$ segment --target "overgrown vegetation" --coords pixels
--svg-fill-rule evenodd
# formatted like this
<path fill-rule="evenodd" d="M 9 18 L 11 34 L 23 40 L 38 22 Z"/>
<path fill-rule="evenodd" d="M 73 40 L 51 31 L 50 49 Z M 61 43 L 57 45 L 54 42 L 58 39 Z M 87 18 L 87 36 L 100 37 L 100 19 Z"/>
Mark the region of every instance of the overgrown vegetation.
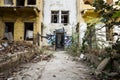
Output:
<path fill-rule="evenodd" d="M 79 38 L 78 33 L 76 33 L 72 35 L 72 44 L 71 45 L 66 47 L 67 52 L 71 55 L 74 56 L 79 56 L 80 54 L 80 48 L 78 42 L 78 36 Z"/>

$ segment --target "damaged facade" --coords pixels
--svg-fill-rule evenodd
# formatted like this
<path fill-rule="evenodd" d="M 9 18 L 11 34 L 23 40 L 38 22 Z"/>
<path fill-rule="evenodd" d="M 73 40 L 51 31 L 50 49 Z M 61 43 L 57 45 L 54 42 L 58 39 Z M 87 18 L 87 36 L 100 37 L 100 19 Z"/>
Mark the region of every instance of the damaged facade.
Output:
<path fill-rule="evenodd" d="M 40 45 L 40 37 L 39 39 L 38 34 L 41 34 L 41 28 L 42 12 L 42 0 L 0 0 L 0 23 L 1 27 L 0 32 L 0 39 L 6 40 L 17 41 L 29 41 L 36 44 Z"/>
<path fill-rule="evenodd" d="M 88 28 L 87 23 L 92 22 L 92 23 L 96 22 L 97 24 L 95 25 L 95 29 L 94 33 L 95 33 L 94 37 L 96 41 L 96 43 L 92 46 L 94 47 L 96 45 L 101 48 L 105 47 L 110 45 L 111 41 L 112 43 L 116 41 L 118 37 L 113 37 L 113 33 L 116 33 L 116 31 L 119 35 L 120 28 L 118 26 L 114 26 L 114 28 L 112 29 L 110 29 L 110 33 L 108 35 L 108 31 L 104 26 L 103 28 L 104 24 L 102 23 L 97 23 L 97 21 L 100 17 L 98 13 L 94 12 L 94 9 L 96 9 L 89 4 L 93 3 L 94 0 L 78 0 L 78 5 L 77 3 L 78 11 L 78 19 L 79 27 L 78 25 L 79 29 L 78 27 L 79 33 L 79 42 L 81 46 L 83 41 L 83 40 L 85 37 L 85 32 L 86 32 Z M 116 1 L 119 1 L 117 0 L 103 0 L 108 4 L 112 4 L 114 5 Z M 93 21 L 91 20 L 94 19 Z"/>
<path fill-rule="evenodd" d="M 54 40 L 52 41 L 56 41 L 53 43 L 56 44 L 56 47 L 64 47 L 65 41 L 66 43 L 65 38 L 69 44 L 70 36 L 72 36 L 72 32 L 73 32 L 77 23 L 77 15 L 76 0 L 44 0 L 44 12 L 43 10 L 44 14 L 43 23 L 44 24 L 43 29 L 43 36 L 49 35 L 53 35 Z M 51 44 L 50 40 L 48 40 L 44 38 L 43 39 L 43 46 Z"/>

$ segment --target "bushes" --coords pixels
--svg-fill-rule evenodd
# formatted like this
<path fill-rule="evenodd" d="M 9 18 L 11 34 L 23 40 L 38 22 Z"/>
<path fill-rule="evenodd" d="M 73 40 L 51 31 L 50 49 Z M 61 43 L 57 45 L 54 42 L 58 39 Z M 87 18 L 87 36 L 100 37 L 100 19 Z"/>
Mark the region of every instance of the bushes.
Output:
<path fill-rule="evenodd" d="M 76 32 L 72 37 L 72 42 L 70 46 L 66 47 L 66 51 L 71 55 L 74 56 L 79 56 L 80 54 L 80 48 L 78 42 L 79 44 L 78 39 L 78 34 Z"/>

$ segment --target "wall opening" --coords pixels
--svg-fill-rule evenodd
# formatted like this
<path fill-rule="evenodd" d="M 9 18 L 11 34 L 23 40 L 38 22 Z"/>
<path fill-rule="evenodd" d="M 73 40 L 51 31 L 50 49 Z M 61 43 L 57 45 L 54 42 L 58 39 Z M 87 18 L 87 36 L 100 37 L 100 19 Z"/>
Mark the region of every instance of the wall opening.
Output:
<path fill-rule="evenodd" d="M 4 0 L 4 4 L 7 5 L 13 5 L 13 0 Z"/>
<path fill-rule="evenodd" d="M 59 11 L 51 11 L 51 23 L 59 23 Z"/>
<path fill-rule="evenodd" d="M 69 22 L 69 11 L 62 11 L 61 14 L 61 23 L 64 23 L 62 24 L 67 25 Z"/>
<path fill-rule="evenodd" d="M 24 25 L 25 26 L 24 29 L 24 40 L 33 40 L 33 22 L 25 22 Z"/>
<path fill-rule="evenodd" d="M 4 34 L 5 36 L 4 35 L 5 39 L 9 40 L 13 40 L 14 36 L 14 22 L 5 22 L 5 32 Z"/>
<path fill-rule="evenodd" d="M 27 1 L 28 5 L 36 5 L 36 0 L 27 0 L 28 2 Z"/>
<path fill-rule="evenodd" d="M 64 33 L 56 33 L 56 48 L 64 48 Z"/>
<path fill-rule="evenodd" d="M 24 6 L 25 4 L 25 0 L 17 0 L 16 2 L 16 6 Z"/>

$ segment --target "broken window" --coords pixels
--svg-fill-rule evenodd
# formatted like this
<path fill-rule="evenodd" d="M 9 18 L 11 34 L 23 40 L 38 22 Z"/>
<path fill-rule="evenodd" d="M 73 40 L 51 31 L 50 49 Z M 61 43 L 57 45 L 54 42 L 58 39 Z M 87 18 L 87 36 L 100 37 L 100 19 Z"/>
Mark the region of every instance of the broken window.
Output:
<path fill-rule="evenodd" d="M 59 23 L 59 11 L 51 11 L 51 23 Z"/>
<path fill-rule="evenodd" d="M 33 40 L 33 23 L 31 22 L 25 22 L 24 25 L 25 25 L 24 34 L 24 39 L 27 40 Z"/>
<path fill-rule="evenodd" d="M 4 34 L 6 39 L 9 40 L 13 40 L 14 34 L 14 22 L 5 22 L 5 34 Z"/>
<path fill-rule="evenodd" d="M 4 4 L 7 5 L 13 5 L 13 0 L 4 0 Z"/>
<path fill-rule="evenodd" d="M 24 6 L 25 4 L 25 0 L 16 0 L 16 5 L 19 6 Z"/>
<path fill-rule="evenodd" d="M 61 23 L 66 24 L 64 25 L 68 24 L 69 20 L 69 11 L 62 11 L 61 14 Z"/>
<path fill-rule="evenodd" d="M 28 2 L 27 1 L 28 5 L 35 5 L 36 4 L 36 0 L 27 0 Z"/>

